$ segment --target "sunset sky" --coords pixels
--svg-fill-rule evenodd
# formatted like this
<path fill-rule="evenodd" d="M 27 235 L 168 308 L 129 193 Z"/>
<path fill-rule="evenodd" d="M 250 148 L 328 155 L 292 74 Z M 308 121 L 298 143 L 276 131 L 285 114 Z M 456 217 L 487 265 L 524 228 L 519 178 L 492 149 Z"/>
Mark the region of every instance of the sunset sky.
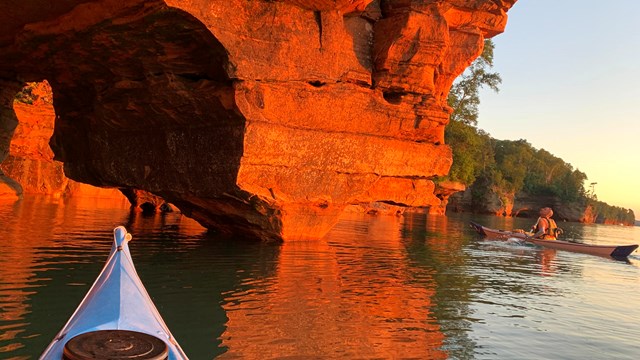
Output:
<path fill-rule="evenodd" d="M 599 1 L 569 0 L 519 0 L 509 12 L 508 24 L 505 32 L 495 37 L 494 70 L 502 76 L 499 94 L 488 90 L 482 92 L 478 127 L 486 131 L 494 138 L 510 140 L 525 139 L 536 148 L 543 148 L 589 176 L 584 188 L 589 189 L 592 182 L 596 182 L 595 192 L 599 200 L 635 211 L 636 219 L 640 219 L 640 90 L 640 1 L 634 0 Z"/>

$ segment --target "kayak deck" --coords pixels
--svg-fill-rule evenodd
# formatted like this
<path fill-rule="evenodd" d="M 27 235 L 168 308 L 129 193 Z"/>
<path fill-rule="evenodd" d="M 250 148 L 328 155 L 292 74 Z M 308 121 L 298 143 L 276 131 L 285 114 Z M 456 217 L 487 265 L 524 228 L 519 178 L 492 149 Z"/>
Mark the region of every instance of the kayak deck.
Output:
<path fill-rule="evenodd" d="M 551 240 L 535 239 L 524 233 L 493 229 L 485 227 L 475 222 L 470 222 L 471 227 L 479 233 L 490 239 L 505 240 L 512 238 L 518 238 L 539 246 L 560 250 L 576 252 L 608 257 L 619 258 L 625 258 L 638 248 L 638 244 L 626 245 L 596 245 L 577 243 L 558 240 Z"/>
<path fill-rule="evenodd" d="M 128 247 L 128 241 L 132 238 L 121 225 L 114 230 L 114 240 L 108 260 L 94 283 L 72 316 L 40 357 L 41 360 L 54 359 L 61 359 L 66 343 L 78 335 L 100 330 L 127 330 L 151 335 L 160 339 L 167 344 L 168 352 L 168 359 L 173 360 L 188 359 L 169 330 L 152 301 L 136 272 Z"/>

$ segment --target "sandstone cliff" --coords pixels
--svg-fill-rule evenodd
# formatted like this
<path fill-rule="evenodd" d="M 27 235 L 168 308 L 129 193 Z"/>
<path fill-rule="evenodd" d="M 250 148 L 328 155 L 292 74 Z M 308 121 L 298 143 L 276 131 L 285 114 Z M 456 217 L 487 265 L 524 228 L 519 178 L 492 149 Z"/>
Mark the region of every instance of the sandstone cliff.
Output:
<path fill-rule="evenodd" d="M 448 118 L 447 94 L 453 81 L 481 52 L 484 39 L 504 31 L 507 11 L 516 0 L 405 0 L 389 1 L 355 0 L 272 1 L 140 0 L 67 0 L 54 2 L 36 1 L 0 6 L 0 160 L 9 159 L 20 107 L 14 108 L 13 99 L 26 82 L 48 81 L 52 88 L 56 122 L 50 143 L 55 159 L 63 164 L 65 173 L 70 179 L 97 186 L 148 192 L 175 204 L 180 210 L 211 229 L 271 239 L 317 238 L 323 235 L 347 206 L 380 202 L 397 206 L 442 206 L 445 192 L 438 192 L 432 179 L 447 173 L 452 161 L 450 148 L 442 141 Z M 33 183 L 30 175 L 20 185 Z"/>
<path fill-rule="evenodd" d="M 585 223 L 622 224 L 630 226 L 634 225 L 632 216 L 628 219 L 621 218 L 621 211 L 598 211 L 597 204 L 584 199 L 572 202 L 563 201 L 556 196 L 532 196 L 523 191 L 515 194 L 497 194 L 493 192 L 479 201 L 474 201 L 472 197 L 473 185 L 466 190 L 453 194 L 448 200 L 447 210 L 451 212 L 464 212 L 493 215 L 497 216 L 516 217 L 537 218 L 541 207 L 551 207 L 554 211 L 553 218 L 559 221 L 565 221 Z M 615 208 L 603 203 L 599 203 L 606 208 Z"/>
<path fill-rule="evenodd" d="M 77 182 L 69 179 L 64 175 L 62 163 L 53 160 L 54 155 L 49 145 L 49 140 L 53 134 L 55 119 L 55 114 L 52 102 L 52 92 L 48 82 L 30 83 L 19 92 L 13 104 L 13 108 L 17 122 L 12 131 L 12 135 L 9 146 L 9 153 L 0 165 L 0 172 L 8 180 L 4 181 L 11 190 L 5 192 L 5 198 L 14 198 L 19 196 L 23 193 L 34 193 L 51 195 L 57 197 L 69 195 L 78 195 L 96 197 L 123 197 L 118 190 L 101 188 Z"/>

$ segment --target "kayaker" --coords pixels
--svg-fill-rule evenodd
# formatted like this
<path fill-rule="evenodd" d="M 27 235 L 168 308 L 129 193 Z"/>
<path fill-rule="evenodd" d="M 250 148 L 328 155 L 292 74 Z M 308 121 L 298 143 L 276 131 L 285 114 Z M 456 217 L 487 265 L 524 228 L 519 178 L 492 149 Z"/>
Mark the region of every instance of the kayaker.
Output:
<path fill-rule="evenodd" d="M 534 233 L 533 237 L 536 238 L 548 240 L 556 240 L 558 235 L 562 233 L 562 229 L 558 228 L 556 223 L 551 217 L 553 214 L 553 210 L 549 207 L 540 208 L 539 217 L 536 223 L 532 228 L 532 232 Z"/>

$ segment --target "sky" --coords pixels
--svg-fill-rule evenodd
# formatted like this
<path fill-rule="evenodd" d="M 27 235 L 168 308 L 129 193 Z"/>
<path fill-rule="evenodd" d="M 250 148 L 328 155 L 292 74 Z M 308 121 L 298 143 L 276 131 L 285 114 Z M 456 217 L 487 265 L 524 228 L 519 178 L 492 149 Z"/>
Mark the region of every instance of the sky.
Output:
<path fill-rule="evenodd" d="M 636 219 L 640 217 L 640 0 L 597 1 L 593 0 L 519 0 L 508 13 L 509 17 L 505 32 L 493 38 L 495 46 L 493 71 L 500 74 L 502 81 L 499 93 L 488 90 L 481 90 L 478 126 L 496 139 L 505 140 L 526 139 L 534 148 L 546 150 L 588 175 L 584 188 L 590 191 L 592 182 L 598 200 L 634 211 Z"/>

